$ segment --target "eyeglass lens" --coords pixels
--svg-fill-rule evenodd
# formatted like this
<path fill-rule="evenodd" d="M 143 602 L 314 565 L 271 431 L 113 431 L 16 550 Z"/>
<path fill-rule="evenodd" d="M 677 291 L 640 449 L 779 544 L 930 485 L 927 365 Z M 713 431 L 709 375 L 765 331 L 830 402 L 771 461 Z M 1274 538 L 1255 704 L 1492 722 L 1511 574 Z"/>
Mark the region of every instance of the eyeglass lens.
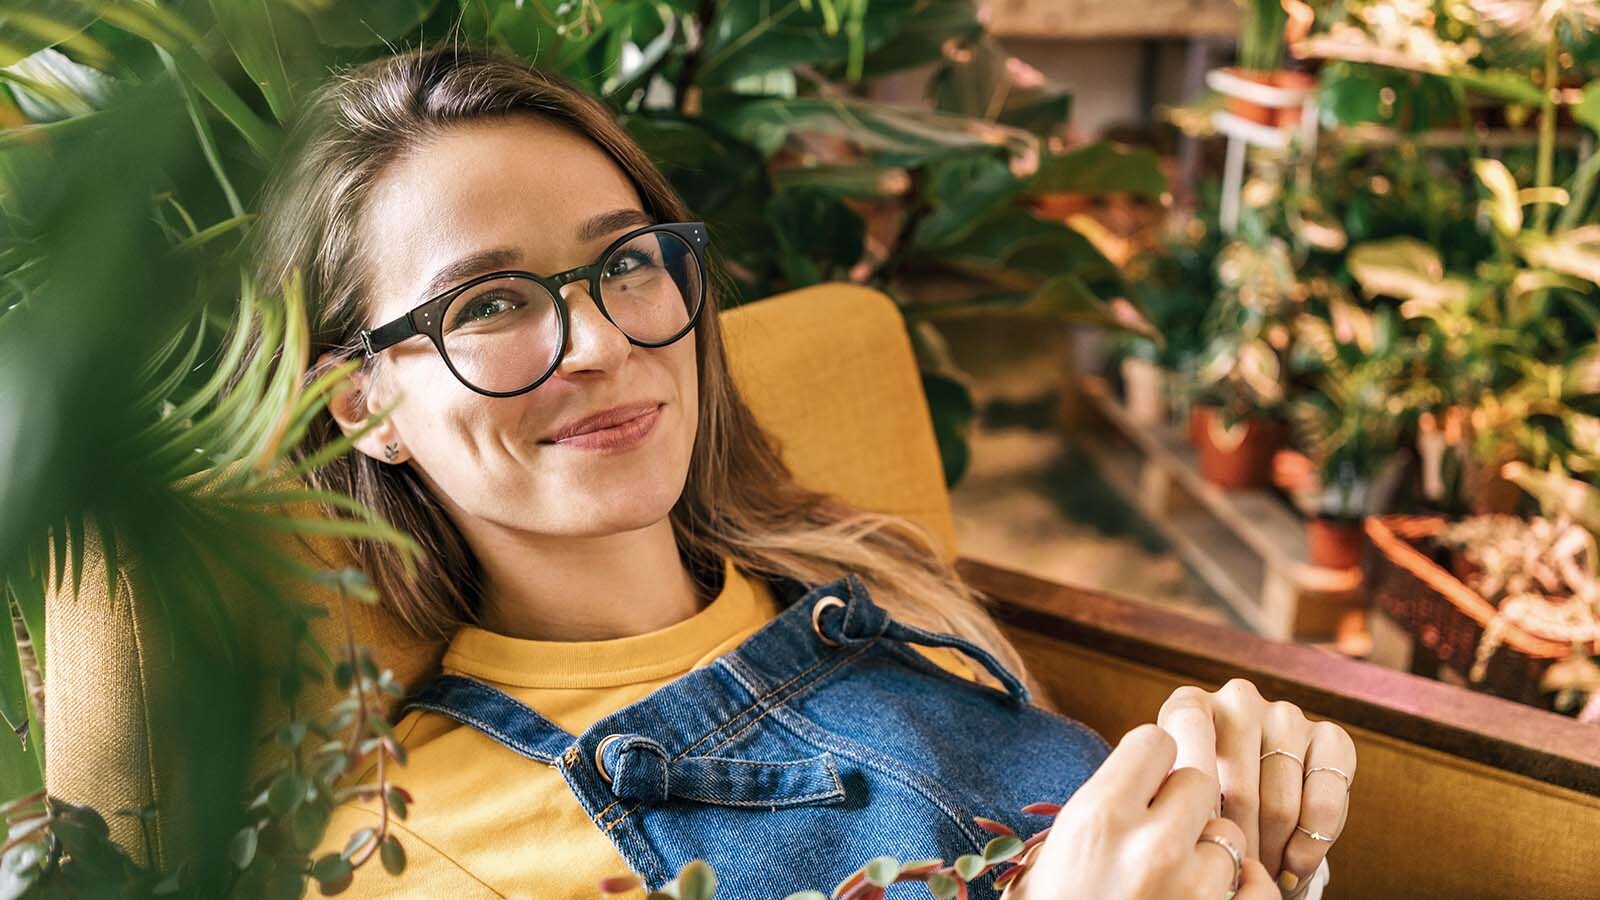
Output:
<path fill-rule="evenodd" d="M 553 368 L 562 349 L 559 316 L 554 298 L 540 283 L 526 277 L 508 276 L 482 282 L 454 297 L 444 311 L 442 326 L 444 350 L 451 364 L 464 380 L 479 389 L 496 393 L 516 391 L 535 383 Z M 701 276 L 696 256 L 687 242 L 668 231 L 644 233 L 613 249 L 600 264 L 600 302 L 618 328 L 635 341 L 654 343 L 677 337 L 685 330 L 700 304 Z"/>

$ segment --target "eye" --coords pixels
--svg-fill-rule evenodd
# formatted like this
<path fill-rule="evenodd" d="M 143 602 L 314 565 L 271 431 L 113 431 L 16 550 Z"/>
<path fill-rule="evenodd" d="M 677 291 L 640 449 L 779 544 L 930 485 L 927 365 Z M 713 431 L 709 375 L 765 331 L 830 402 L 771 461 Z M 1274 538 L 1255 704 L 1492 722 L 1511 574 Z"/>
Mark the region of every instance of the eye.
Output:
<path fill-rule="evenodd" d="M 629 247 L 620 251 L 612 257 L 603 273 L 603 277 L 616 277 L 632 273 L 648 266 L 654 265 L 656 261 L 653 256 L 637 248 Z"/>
<path fill-rule="evenodd" d="M 457 313 L 452 318 L 451 329 L 493 318 L 521 305 L 520 298 L 501 292 L 492 292 L 474 297 L 461 304 Z"/>

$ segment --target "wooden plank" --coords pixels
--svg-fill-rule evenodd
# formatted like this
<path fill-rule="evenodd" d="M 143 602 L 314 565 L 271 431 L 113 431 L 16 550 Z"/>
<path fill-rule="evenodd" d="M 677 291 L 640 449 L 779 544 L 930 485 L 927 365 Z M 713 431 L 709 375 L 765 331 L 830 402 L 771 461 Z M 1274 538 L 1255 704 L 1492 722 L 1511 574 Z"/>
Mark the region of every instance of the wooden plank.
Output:
<path fill-rule="evenodd" d="M 1257 599 L 1263 572 L 1262 562 L 1246 550 L 1221 546 L 1226 537 L 1209 516 L 1199 510 L 1151 509 L 1141 495 L 1137 457 L 1087 434 L 1076 440 L 1107 485 L 1125 501 L 1144 516 L 1147 522 L 1221 599 L 1246 627 L 1261 631 L 1266 625 Z"/>
<path fill-rule="evenodd" d="M 1238 34 L 1239 10 L 1233 0 L 1147 0 L 1134 4 L 1109 0 L 992 0 L 988 30 L 996 36 L 1084 40 L 1116 38 L 1205 37 L 1231 38 Z"/>
<path fill-rule="evenodd" d="M 1272 495 L 1263 491 L 1225 491 L 1206 481 L 1201 475 L 1196 454 L 1178 427 L 1148 428 L 1132 422 L 1101 379 L 1087 376 L 1080 383 L 1084 395 L 1107 423 L 1136 446 L 1149 459 L 1167 469 L 1178 484 L 1204 506 L 1264 560 L 1265 564 L 1293 583 L 1298 590 L 1334 594 L 1357 591 L 1361 583 L 1359 570 L 1343 571 L 1314 566 L 1307 561 L 1303 522 Z"/>
<path fill-rule="evenodd" d="M 1265 695 L 1286 700 L 1318 714 L 1426 747 L 1594 796 L 1600 796 L 1600 745 L 1594 726 L 1538 708 L 1408 674 L 1303 645 L 1271 641 L 1239 629 L 1203 621 L 1150 604 L 1051 582 L 978 560 L 962 558 L 957 568 L 969 585 L 996 601 L 995 613 L 1005 624 L 1199 681 L 1220 684 L 1235 676 L 1251 680 Z"/>

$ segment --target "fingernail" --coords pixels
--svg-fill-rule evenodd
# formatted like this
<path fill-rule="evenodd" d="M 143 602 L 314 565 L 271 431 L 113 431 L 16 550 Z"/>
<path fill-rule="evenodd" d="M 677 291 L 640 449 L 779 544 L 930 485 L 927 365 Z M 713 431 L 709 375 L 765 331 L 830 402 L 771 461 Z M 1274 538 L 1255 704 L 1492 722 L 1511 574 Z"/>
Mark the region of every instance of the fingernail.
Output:
<path fill-rule="evenodd" d="M 1283 870 L 1277 878 L 1277 883 L 1281 889 L 1288 891 L 1294 890 L 1298 885 L 1300 880 L 1299 877 L 1289 870 Z"/>

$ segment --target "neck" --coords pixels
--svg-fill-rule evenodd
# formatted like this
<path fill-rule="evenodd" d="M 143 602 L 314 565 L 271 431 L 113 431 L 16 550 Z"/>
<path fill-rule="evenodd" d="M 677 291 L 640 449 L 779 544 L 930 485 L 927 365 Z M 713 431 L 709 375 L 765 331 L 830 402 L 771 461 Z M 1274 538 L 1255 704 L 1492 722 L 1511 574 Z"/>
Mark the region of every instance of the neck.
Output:
<path fill-rule="evenodd" d="M 627 637 L 662 629 L 693 616 L 705 605 L 691 572 L 681 559 L 667 519 L 641 529 L 599 537 L 553 538 L 499 529 L 467 536 L 483 570 L 481 627 L 512 637 L 552 641 L 591 641 Z"/>

